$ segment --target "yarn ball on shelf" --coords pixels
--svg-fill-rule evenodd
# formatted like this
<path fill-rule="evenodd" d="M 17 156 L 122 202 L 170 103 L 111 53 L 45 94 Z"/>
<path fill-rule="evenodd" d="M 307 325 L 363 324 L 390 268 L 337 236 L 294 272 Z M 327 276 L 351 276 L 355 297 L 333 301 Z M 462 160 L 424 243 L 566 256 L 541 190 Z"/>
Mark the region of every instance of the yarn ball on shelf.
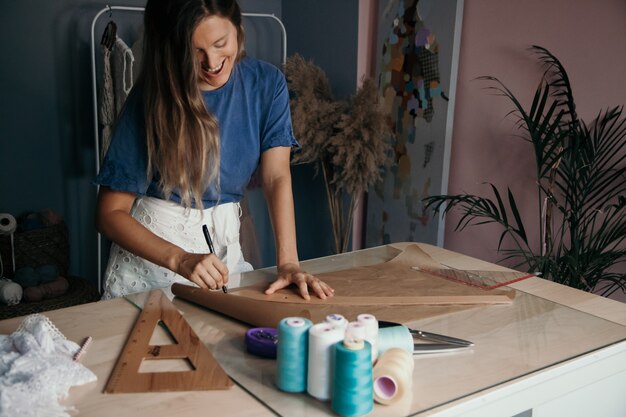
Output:
<path fill-rule="evenodd" d="M 7 279 L 3 278 L 0 281 L 0 302 L 10 306 L 18 304 L 21 300 L 23 295 L 23 291 L 22 287 L 18 284 Z"/>
<path fill-rule="evenodd" d="M 59 276 L 57 279 L 51 282 L 24 289 L 24 300 L 30 302 L 36 302 L 47 299 L 58 297 L 66 293 L 69 287 L 69 283 L 65 277 Z"/>
<path fill-rule="evenodd" d="M 54 264 L 49 264 L 45 265 L 41 265 L 35 269 L 39 276 L 39 280 L 38 284 L 43 284 L 55 281 L 60 275 L 60 272 L 58 266 Z"/>
<path fill-rule="evenodd" d="M 13 281 L 20 285 L 22 288 L 26 288 L 34 286 L 39 285 L 39 274 L 34 268 L 29 266 L 25 266 L 16 270 Z"/>

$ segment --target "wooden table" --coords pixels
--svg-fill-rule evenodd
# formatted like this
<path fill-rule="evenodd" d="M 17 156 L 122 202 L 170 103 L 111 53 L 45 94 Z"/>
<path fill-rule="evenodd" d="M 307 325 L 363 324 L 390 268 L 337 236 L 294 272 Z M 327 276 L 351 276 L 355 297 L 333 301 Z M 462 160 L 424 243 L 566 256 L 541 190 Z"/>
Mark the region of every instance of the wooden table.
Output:
<path fill-rule="evenodd" d="M 476 308 L 412 323 L 412 327 L 462 338 L 476 342 L 475 349 L 464 353 L 415 356 L 413 395 L 407 402 L 387 407 L 376 404 L 372 416 L 410 415 L 444 417 L 509 417 L 517 415 L 537 417 L 581 416 L 624 417 L 626 410 L 626 305 L 535 277 L 510 285 L 519 291 L 513 305 Z M 243 336 L 248 326 L 178 299 L 174 303 L 227 372 L 237 383 L 232 389 L 223 391 L 140 394 L 102 394 L 104 386 L 140 310 L 123 298 L 77 306 L 45 313 L 68 338 L 79 343 L 89 334 L 95 339 L 82 362 L 98 376 L 98 382 L 72 389 L 66 402 L 76 406 L 80 416 L 186 416 L 209 415 L 240 416 L 286 415 L 293 416 L 333 415 L 328 403 L 322 403 L 304 394 L 284 394 L 274 387 L 275 362 L 249 356 L 244 350 Z M 382 262 L 397 254 L 407 242 L 302 262 L 307 270 L 317 273 Z M 460 269 L 504 270 L 504 268 L 429 245 L 420 244 L 421 248 L 438 261 Z M 240 280 L 245 283 L 271 279 L 272 268 L 243 274 Z M 15 330 L 23 318 L 0 321 L 0 334 L 8 334 Z M 133 301 L 141 304 L 144 295 L 135 295 Z"/>

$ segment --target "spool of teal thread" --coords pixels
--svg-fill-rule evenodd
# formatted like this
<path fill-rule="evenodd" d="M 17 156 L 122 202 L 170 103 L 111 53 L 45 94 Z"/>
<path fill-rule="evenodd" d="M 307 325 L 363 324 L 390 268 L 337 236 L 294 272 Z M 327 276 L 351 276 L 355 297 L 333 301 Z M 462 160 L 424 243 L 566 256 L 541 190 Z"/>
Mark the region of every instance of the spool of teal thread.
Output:
<path fill-rule="evenodd" d="M 277 361 L 277 385 L 280 390 L 287 392 L 306 392 L 307 384 L 308 350 L 308 331 L 312 324 L 310 320 L 300 317 L 288 317 L 280 321 L 278 328 Z"/>
<path fill-rule="evenodd" d="M 343 342 L 338 342 L 335 346 L 335 359 L 334 380 L 331 407 L 334 412 L 346 417 L 354 417 L 366 414 L 373 410 L 373 378 L 371 354 L 371 345 L 365 340 L 362 347 L 356 350 L 346 347 Z"/>
<path fill-rule="evenodd" d="M 379 330 L 377 342 L 378 342 L 378 352 L 380 356 L 387 350 L 393 348 L 400 348 L 411 354 L 413 353 L 413 338 L 408 328 L 402 325 L 390 327 L 380 328 Z"/>

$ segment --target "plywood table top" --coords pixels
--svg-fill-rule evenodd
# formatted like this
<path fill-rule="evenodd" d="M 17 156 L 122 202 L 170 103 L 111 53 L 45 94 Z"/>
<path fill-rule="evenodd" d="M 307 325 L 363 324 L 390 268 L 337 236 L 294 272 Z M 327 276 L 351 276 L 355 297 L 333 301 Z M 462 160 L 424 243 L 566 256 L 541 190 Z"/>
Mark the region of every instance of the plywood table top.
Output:
<path fill-rule="evenodd" d="M 372 415 L 430 415 L 450 405 L 551 366 L 556 366 L 577 356 L 626 340 L 626 305 L 549 282 L 540 278 L 532 278 L 510 285 L 519 291 L 512 306 L 494 306 L 465 310 L 412 323 L 412 327 L 473 341 L 477 345 L 472 351 L 451 355 L 415 356 L 414 394 L 409 403 L 391 407 L 376 406 Z M 72 389 L 66 402 L 76 407 L 80 416 L 144 416 L 167 415 L 185 416 L 208 415 L 210 410 L 220 415 L 237 416 L 289 415 L 294 416 L 332 415 L 329 405 L 315 400 L 303 394 L 285 394 L 274 388 L 274 361 L 252 357 L 245 352 L 243 336 L 248 327 L 242 323 L 179 299 L 174 299 L 174 303 L 223 368 L 237 383 L 227 391 L 131 394 L 103 394 L 104 387 L 139 313 L 138 309 L 126 299 L 114 299 L 62 309 L 45 313 L 67 338 L 79 343 L 87 336 L 93 336 L 93 342 L 82 362 L 98 376 L 97 382 Z M 400 243 L 307 261 L 302 263 L 309 272 L 318 273 L 383 262 L 394 256 L 409 243 Z M 429 245 L 420 244 L 421 248 L 437 260 L 460 269 L 505 269 L 495 265 Z M 274 276 L 271 268 L 244 274 L 238 278 L 242 283 L 269 281 Z M 15 330 L 23 318 L 0 321 L 0 334 L 8 334 Z M 144 294 L 132 296 L 133 301 L 141 305 Z"/>

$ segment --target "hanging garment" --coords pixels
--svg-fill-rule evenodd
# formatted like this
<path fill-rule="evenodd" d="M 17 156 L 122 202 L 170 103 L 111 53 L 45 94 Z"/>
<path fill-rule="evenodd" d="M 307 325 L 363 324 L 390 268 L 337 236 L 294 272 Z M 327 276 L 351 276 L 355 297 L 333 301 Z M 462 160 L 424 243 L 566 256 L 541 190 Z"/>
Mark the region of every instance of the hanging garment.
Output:
<path fill-rule="evenodd" d="M 117 37 L 111 49 L 104 45 L 102 46 L 103 68 L 103 78 L 100 109 L 100 121 L 103 126 L 101 145 L 101 161 L 105 154 L 109 145 L 113 127 L 117 116 L 121 110 L 134 83 L 133 69 L 135 60 L 133 52 L 121 38 Z"/>

